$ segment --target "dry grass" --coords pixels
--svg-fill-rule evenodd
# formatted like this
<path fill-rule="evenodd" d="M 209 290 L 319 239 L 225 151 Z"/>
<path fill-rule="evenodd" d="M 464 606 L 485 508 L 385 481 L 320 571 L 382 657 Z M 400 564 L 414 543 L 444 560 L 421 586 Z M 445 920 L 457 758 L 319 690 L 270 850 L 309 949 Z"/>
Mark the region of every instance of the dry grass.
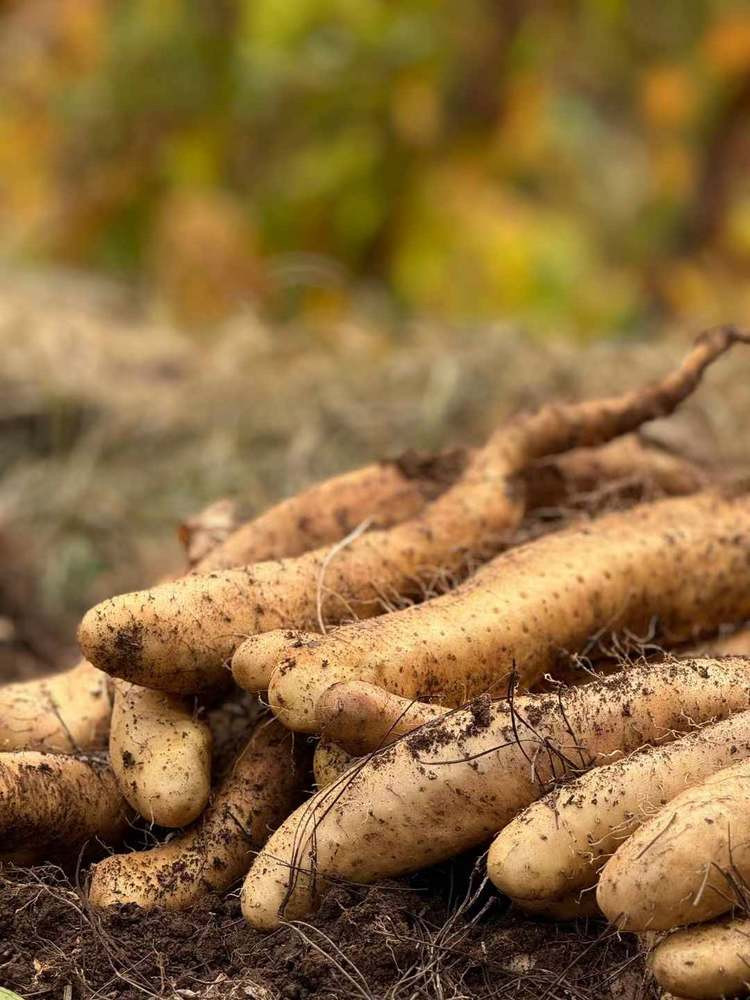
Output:
<path fill-rule="evenodd" d="M 39 575 L 43 603 L 52 615 L 65 617 L 70 628 L 78 614 L 101 596 L 142 585 L 181 560 L 174 527 L 180 520 L 216 496 L 234 495 L 249 513 L 319 477 L 410 447 L 429 448 L 479 438 L 508 414 L 551 397 L 572 398 L 615 391 L 668 369 L 696 330 L 674 333 L 658 343 L 605 341 L 582 349 L 566 342 L 533 342 L 507 324 L 464 330 L 415 325 L 394 335 L 363 324 L 333 327 L 324 338 L 299 329 L 267 329 L 248 313 L 206 339 L 181 333 L 150 318 L 127 290 L 69 275 L 5 273 L 0 273 L 0 469 L 0 530 L 21 539 Z M 678 418 L 649 431 L 710 458 L 746 464 L 750 458 L 750 406 L 745 389 L 750 360 L 740 348 L 709 374 L 706 385 Z"/>

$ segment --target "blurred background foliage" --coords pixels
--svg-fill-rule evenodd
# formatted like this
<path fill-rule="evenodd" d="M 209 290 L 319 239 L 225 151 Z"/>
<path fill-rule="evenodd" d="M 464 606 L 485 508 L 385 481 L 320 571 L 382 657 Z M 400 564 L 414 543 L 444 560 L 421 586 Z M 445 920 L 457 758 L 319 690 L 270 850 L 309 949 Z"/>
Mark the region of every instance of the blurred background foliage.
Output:
<path fill-rule="evenodd" d="M 275 322 L 299 319 L 319 330 L 350 315 L 373 315 L 384 327 L 415 315 L 462 322 L 509 316 L 540 336 L 559 331 L 581 338 L 648 331 L 668 320 L 694 327 L 748 311 L 750 284 L 750 6 L 722 0 L 466 0 L 452 4 L 407 0 L 5 0 L 0 5 L 0 239 L 5 257 L 97 269 L 132 281 L 183 327 L 208 328 L 247 307 Z"/>

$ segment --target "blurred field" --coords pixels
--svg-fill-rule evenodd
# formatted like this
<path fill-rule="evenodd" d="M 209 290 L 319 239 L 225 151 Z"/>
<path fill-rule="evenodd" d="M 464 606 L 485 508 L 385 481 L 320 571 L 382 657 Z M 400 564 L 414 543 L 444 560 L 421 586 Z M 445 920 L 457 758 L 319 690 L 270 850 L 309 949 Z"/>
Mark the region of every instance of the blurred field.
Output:
<path fill-rule="evenodd" d="M 127 277 L 148 286 L 171 317 L 195 329 L 209 328 L 248 303 L 273 320 L 302 316 L 314 332 L 369 309 L 391 324 L 405 314 L 483 322 L 511 314 L 541 336 L 565 332 L 580 339 L 658 329 L 665 318 L 704 325 L 750 307 L 750 10 L 741 0 L 583 1 L 571 5 L 520 0 L 466 0 L 458 5 L 362 0 L 129 0 L 9 0 L 0 10 L 0 252 L 15 259 L 52 261 Z"/>
<path fill-rule="evenodd" d="M 510 325 L 463 327 L 414 323 L 391 335 L 352 320 L 331 325 L 326 337 L 312 340 L 303 326 L 269 327 L 248 313 L 237 316 L 206 342 L 151 320 L 127 288 L 65 273 L 4 271 L 0 277 L 0 538 L 8 539 L 38 585 L 38 601 L 24 596 L 25 606 L 60 623 L 69 642 L 77 615 L 108 594 L 137 587 L 182 564 L 175 530 L 180 521 L 217 496 L 235 496 L 248 514 L 316 479 L 411 447 L 429 449 L 459 441 L 478 440 L 507 415 L 545 400 L 614 392 L 665 370 L 678 359 L 695 330 L 674 330 L 658 341 L 602 341 L 582 349 L 563 339 L 534 342 Z M 717 364 L 695 400 L 674 420 L 652 425 L 648 433 L 707 461 L 748 467 L 750 460 L 750 397 L 747 390 L 750 356 L 739 348 Z"/>

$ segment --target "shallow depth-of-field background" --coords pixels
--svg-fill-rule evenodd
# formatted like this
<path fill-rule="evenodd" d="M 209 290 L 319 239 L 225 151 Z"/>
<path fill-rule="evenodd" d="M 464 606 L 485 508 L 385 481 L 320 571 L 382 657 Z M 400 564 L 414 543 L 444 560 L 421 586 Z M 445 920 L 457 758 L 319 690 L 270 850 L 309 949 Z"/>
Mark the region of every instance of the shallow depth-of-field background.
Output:
<path fill-rule="evenodd" d="M 0 680 L 30 676 L 72 660 L 76 620 L 96 600 L 144 585 L 185 564 L 176 533 L 180 522 L 217 497 L 232 497 L 247 516 L 313 481 L 384 456 L 478 440 L 509 415 L 545 401 L 614 393 L 671 369 L 697 331 L 718 321 L 746 324 L 750 313 L 750 9 L 736 0 L 580 0 L 466 0 L 456 5 L 407 0 L 8 0 L 0 5 Z M 601 928 L 521 920 L 471 877 L 472 857 L 393 885 L 336 890 L 311 925 L 260 936 L 243 925 L 236 897 L 209 899 L 193 914 L 95 913 L 87 907 L 78 872 L 7 870 L 0 880 L 0 983 L 27 997 L 112 1000 L 149 997 L 278 1000 L 467 998 L 651 1000 L 654 994 L 635 944 Z M 674 419 L 649 426 L 647 434 L 710 465 L 750 473 L 750 352 L 739 347 L 714 367 L 699 391 Z"/>

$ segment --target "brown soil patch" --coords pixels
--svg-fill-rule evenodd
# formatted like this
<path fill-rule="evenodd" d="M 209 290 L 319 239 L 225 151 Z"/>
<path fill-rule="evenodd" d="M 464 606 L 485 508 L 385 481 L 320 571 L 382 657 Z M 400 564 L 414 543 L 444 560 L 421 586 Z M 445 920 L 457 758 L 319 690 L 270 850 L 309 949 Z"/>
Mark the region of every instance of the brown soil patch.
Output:
<path fill-rule="evenodd" d="M 98 914 L 87 907 L 83 894 L 57 869 L 16 870 L 3 876 L 0 897 L 0 982 L 25 997 L 118 1000 L 142 1000 L 143 996 L 257 1000 L 335 1000 L 352 997 L 381 1000 L 513 998 L 517 1000 L 655 1000 L 658 994 L 646 976 L 644 963 L 633 938 L 620 939 L 595 920 L 561 925 L 526 919 L 480 882 L 469 861 L 463 859 L 401 882 L 371 888 L 337 887 L 326 899 L 323 910 L 307 924 L 289 925 L 267 936 L 254 931 L 243 922 L 236 895 L 209 898 L 187 913 L 144 912 L 130 905 Z"/>

